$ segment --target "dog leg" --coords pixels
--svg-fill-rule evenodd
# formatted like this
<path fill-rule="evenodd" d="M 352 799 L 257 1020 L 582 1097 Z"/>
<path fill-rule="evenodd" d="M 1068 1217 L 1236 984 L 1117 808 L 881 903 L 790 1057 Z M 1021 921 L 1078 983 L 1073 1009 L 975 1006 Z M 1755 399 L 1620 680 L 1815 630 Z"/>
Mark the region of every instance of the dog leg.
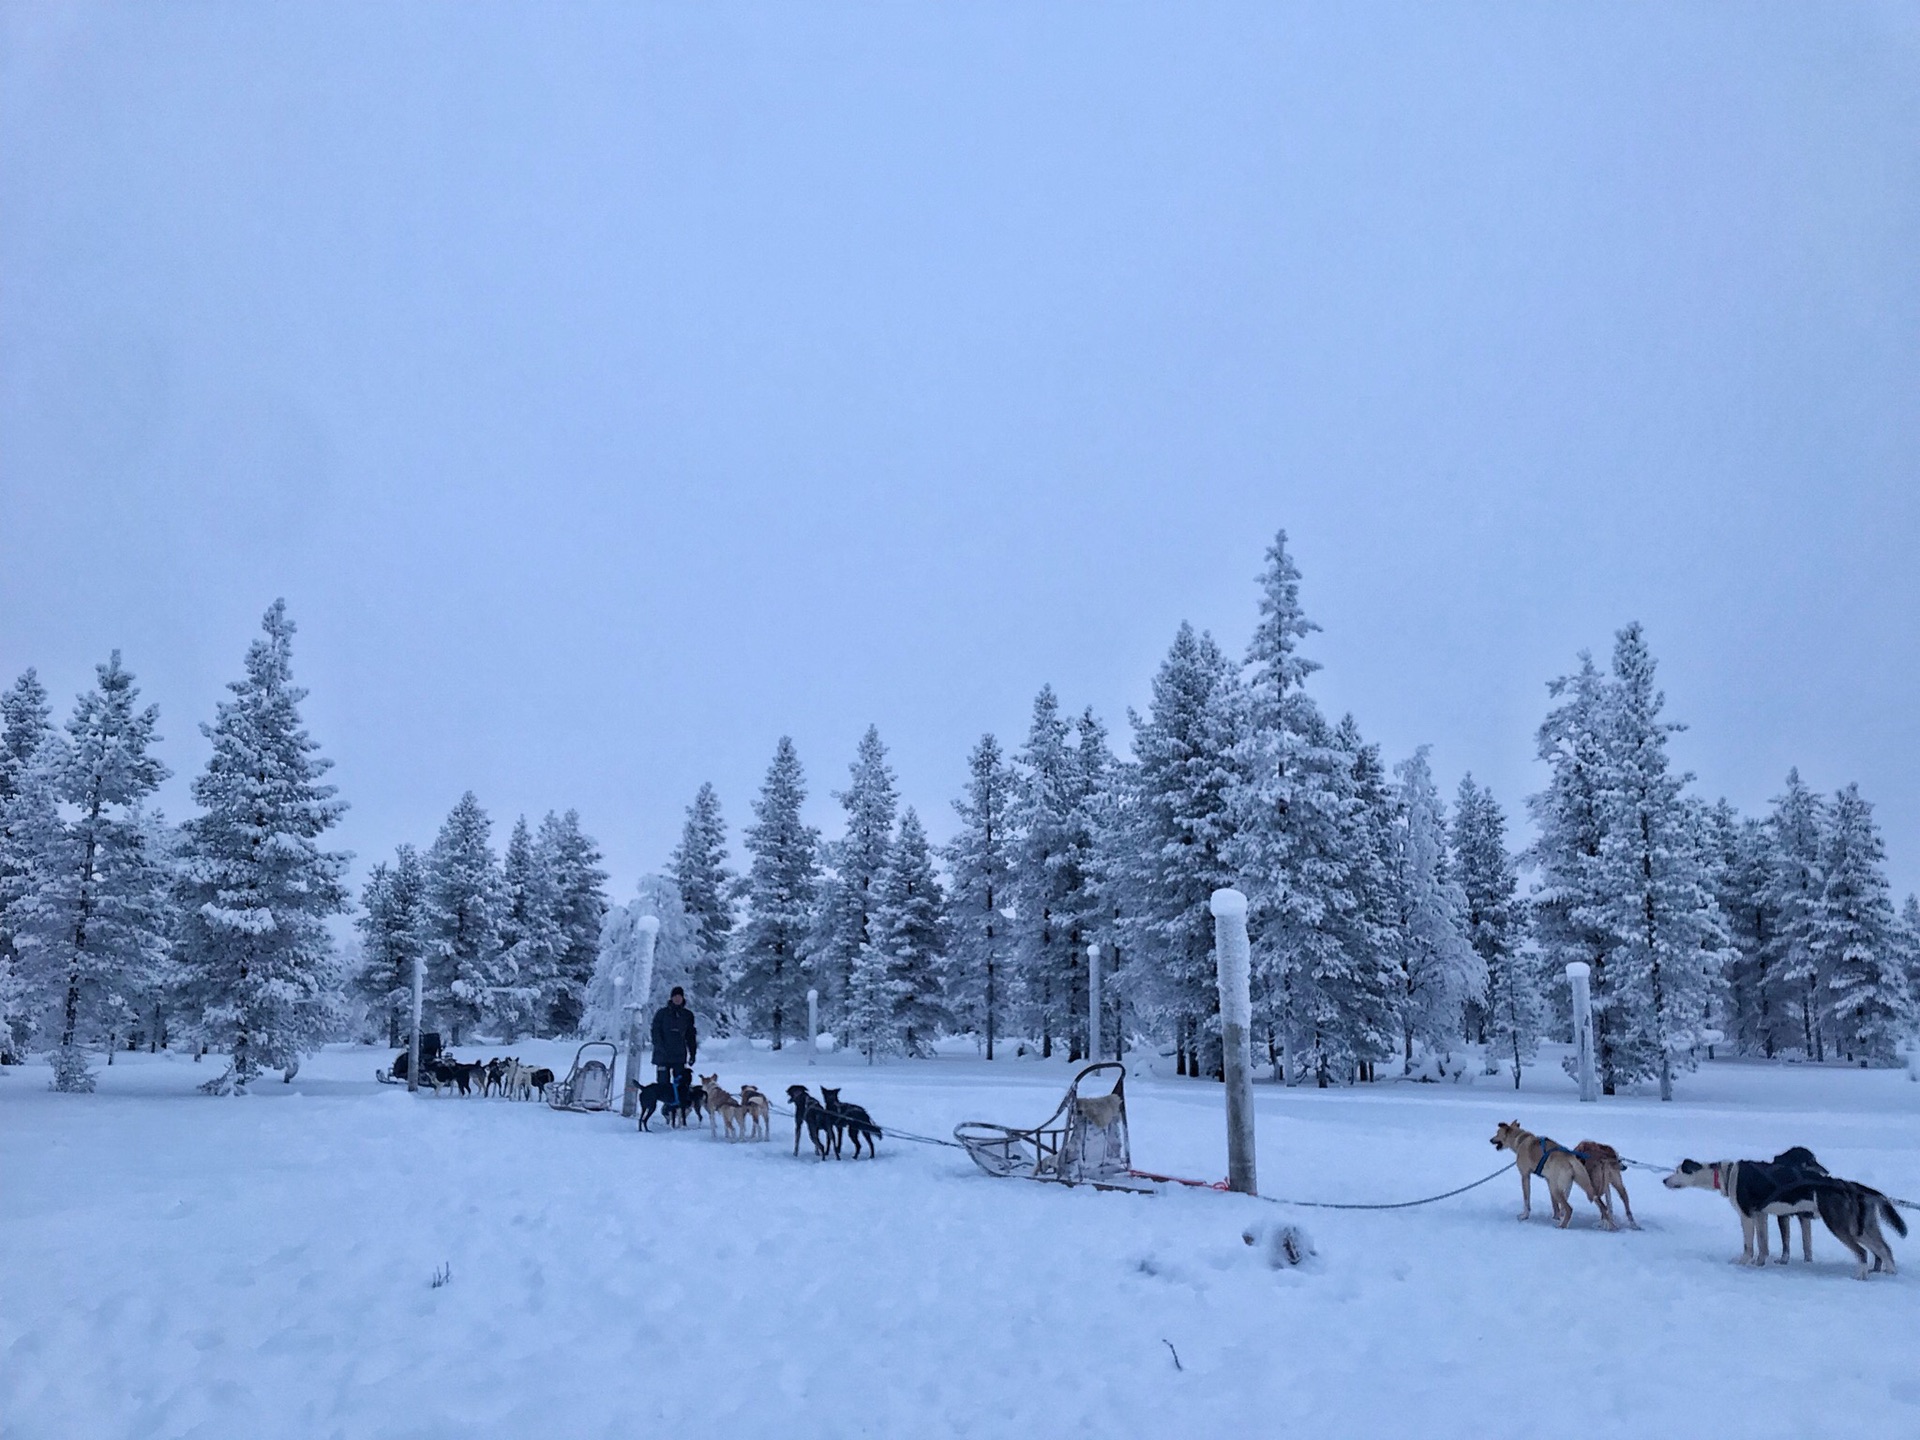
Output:
<path fill-rule="evenodd" d="M 1754 1229 L 1757 1243 L 1757 1255 L 1756 1266 L 1765 1267 L 1769 1261 L 1770 1228 L 1767 1222 L 1767 1217 L 1763 1214 L 1755 1217 Z"/>
<path fill-rule="evenodd" d="M 1529 1220 L 1531 1211 L 1530 1186 L 1531 1174 L 1523 1168 L 1520 1173 L 1523 1197 L 1523 1209 L 1517 1218 L 1523 1222 Z"/>
<path fill-rule="evenodd" d="M 1803 1213 L 1798 1216 L 1802 1241 L 1803 1263 L 1811 1264 L 1811 1253 L 1812 1215 Z"/>
<path fill-rule="evenodd" d="M 1631 1210 L 1630 1200 L 1622 1176 L 1615 1175 L 1612 1181 L 1613 1187 L 1618 1191 L 1629 1228 L 1637 1230 L 1640 1228 Z"/>
<path fill-rule="evenodd" d="M 1737 1263 L 1748 1266 L 1753 1264 L 1754 1241 L 1753 1234 L 1755 1227 L 1754 1217 L 1742 1214 L 1741 1218 L 1743 1245 L 1742 1253 Z"/>

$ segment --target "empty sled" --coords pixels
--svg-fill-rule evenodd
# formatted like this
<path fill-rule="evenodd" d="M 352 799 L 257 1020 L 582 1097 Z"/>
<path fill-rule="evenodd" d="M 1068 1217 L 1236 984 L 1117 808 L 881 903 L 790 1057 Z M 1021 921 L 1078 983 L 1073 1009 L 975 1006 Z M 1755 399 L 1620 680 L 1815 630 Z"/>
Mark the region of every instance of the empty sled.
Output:
<path fill-rule="evenodd" d="M 1098 1062 L 1079 1071 L 1053 1115 L 1040 1125 L 1020 1129 L 977 1120 L 956 1125 L 954 1137 L 986 1173 L 998 1177 L 1016 1177 L 1070 1184 L 1088 1183 L 1119 1188 L 1142 1188 L 1131 1172 L 1130 1146 L 1124 1092 L 1125 1066 L 1119 1062 Z"/>
<path fill-rule="evenodd" d="M 580 1046 L 568 1077 L 548 1086 L 547 1101 L 551 1108 L 576 1111 L 604 1111 L 610 1108 L 614 1091 L 614 1074 L 619 1050 L 611 1042 L 586 1042 Z M 603 1048 L 608 1055 L 603 1059 L 596 1053 Z"/>

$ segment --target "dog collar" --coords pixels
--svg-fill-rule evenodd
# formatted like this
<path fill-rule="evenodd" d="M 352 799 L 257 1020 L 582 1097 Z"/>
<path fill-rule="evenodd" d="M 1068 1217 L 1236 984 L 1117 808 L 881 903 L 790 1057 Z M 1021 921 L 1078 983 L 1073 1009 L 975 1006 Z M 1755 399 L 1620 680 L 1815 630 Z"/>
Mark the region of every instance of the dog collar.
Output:
<path fill-rule="evenodd" d="M 1722 1190 L 1721 1177 L 1721 1168 L 1718 1162 L 1714 1162 L 1710 1167 L 1713 1183 L 1713 1188 L 1717 1191 Z"/>

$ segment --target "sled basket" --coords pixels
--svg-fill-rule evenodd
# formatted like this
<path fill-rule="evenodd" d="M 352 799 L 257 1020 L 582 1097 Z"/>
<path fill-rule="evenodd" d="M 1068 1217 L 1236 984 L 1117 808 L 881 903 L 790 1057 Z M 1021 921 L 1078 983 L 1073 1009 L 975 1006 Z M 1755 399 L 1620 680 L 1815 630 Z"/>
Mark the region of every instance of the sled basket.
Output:
<path fill-rule="evenodd" d="M 617 1048 L 609 1042 L 588 1042 L 580 1047 L 567 1078 L 549 1087 L 548 1104 L 555 1109 L 578 1111 L 604 1111 L 610 1108 L 614 1087 L 614 1074 L 618 1053 Z M 596 1052 L 604 1048 L 609 1054 L 603 1059 Z M 589 1059 L 589 1051 L 596 1053 Z"/>
<path fill-rule="evenodd" d="M 1129 1175 L 1131 1160 L 1124 1092 L 1125 1066 L 1119 1062 L 1100 1062 L 1083 1068 L 1074 1078 L 1055 1113 L 1040 1125 L 1022 1130 L 986 1122 L 964 1122 L 955 1128 L 954 1137 L 986 1173 L 998 1177 L 1018 1177 L 1070 1184 L 1124 1181 Z"/>

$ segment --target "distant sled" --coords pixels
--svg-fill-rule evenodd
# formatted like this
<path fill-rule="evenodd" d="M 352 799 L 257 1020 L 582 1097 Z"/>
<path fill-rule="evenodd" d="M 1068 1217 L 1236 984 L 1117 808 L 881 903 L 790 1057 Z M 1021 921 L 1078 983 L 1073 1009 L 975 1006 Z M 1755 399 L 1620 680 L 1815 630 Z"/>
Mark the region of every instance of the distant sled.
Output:
<path fill-rule="evenodd" d="M 985 1173 L 999 1178 L 1022 1178 L 1070 1185 L 1091 1184 L 1100 1188 L 1147 1190 L 1152 1186 L 1131 1169 L 1130 1144 L 1124 1091 L 1125 1067 L 1121 1062 L 1098 1062 L 1079 1071 L 1053 1115 L 1036 1127 L 1016 1128 L 983 1121 L 964 1122 L 955 1128 L 953 1135 Z"/>
<path fill-rule="evenodd" d="M 376 1069 L 374 1078 L 381 1083 L 401 1085 L 406 1083 L 408 1074 L 409 1050 L 401 1050 L 389 1069 Z M 421 1032 L 420 1040 L 422 1072 L 427 1072 L 441 1053 L 442 1041 L 439 1032 Z"/>
<path fill-rule="evenodd" d="M 614 1090 L 614 1076 L 618 1053 L 616 1046 L 609 1042 L 587 1042 L 579 1047 L 572 1067 L 566 1079 L 548 1086 L 547 1103 L 554 1109 L 588 1112 L 610 1109 Z M 608 1052 L 604 1060 L 598 1056 L 599 1049 Z"/>

